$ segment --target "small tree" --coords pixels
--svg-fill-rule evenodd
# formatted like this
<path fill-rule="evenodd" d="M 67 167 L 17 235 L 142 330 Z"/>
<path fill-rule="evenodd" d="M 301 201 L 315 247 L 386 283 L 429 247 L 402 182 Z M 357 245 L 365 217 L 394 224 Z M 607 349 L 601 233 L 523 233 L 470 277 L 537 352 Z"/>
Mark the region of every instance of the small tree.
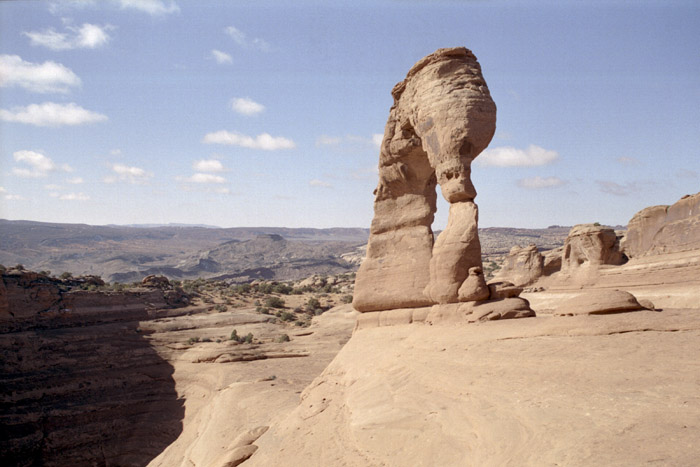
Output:
<path fill-rule="evenodd" d="M 73 277 L 71 273 L 69 272 L 64 272 L 60 275 L 60 279 L 65 280 L 70 279 Z"/>
<path fill-rule="evenodd" d="M 241 340 L 241 338 L 239 337 L 236 329 L 234 329 L 231 334 L 229 339 L 236 342 L 240 342 Z"/>

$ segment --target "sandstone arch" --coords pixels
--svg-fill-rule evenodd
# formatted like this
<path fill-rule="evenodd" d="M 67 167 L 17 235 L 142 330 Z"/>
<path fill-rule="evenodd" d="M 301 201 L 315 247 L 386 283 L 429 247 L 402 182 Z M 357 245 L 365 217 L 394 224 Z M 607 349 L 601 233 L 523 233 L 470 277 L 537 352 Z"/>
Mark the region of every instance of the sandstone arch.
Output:
<path fill-rule="evenodd" d="M 354 305 L 359 312 L 421 307 L 435 304 L 488 299 L 489 293 L 481 272 L 481 253 L 477 230 L 478 208 L 474 201 L 476 191 L 470 179 L 471 163 L 489 144 L 495 131 L 496 109 L 475 56 L 465 47 L 438 50 L 419 61 L 409 71 L 405 80 L 397 84 L 392 91 L 394 101 L 386 126 L 379 157 L 379 183 L 375 192 L 374 213 L 366 258 L 357 274 Z M 432 224 L 436 208 L 436 184 L 440 185 L 442 196 L 450 203 L 448 225 L 433 244 Z"/>

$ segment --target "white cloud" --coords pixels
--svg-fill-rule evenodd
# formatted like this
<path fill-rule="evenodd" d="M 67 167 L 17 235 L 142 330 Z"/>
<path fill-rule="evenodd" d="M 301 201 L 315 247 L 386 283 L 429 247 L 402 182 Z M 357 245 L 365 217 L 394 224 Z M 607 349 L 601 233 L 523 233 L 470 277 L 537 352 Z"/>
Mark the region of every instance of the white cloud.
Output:
<path fill-rule="evenodd" d="M 309 180 L 309 185 L 314 187 L 331 188 L 332 186 L 333 185 L 328 182 L 322 181 L 320 180 L 314 179 L 310 181 Z"/>
<path fill-rule="evenodd" d="M 214 49 L 210 52 L 212 57 L 217 63 L 222 64 L 231 64 L 233 61 L 231 55 L 228 54 L 224 52 Z"/>
<path fill-rule="evenodd" d="M 52 28 L 41 31 L 22 32 L 30 39 L 31 45 L 46 47 L 53 50 L 68 50 L 82 48 L 94 49 L 106 45 L 111 39 L 107 31 L 115 28 L 111 25 L 99 26 L 94 24 L 84 23 L 81 27 L 66 26 L 67 32 L 59 32 Z"/>
<path fill-rule="evenodd" d="M 242 31 L 233 26 L 229 26 L 224 29 L 225 34 L 226 34 L 232 38 L 236 44 L 244 48 L 253 48 L 265 52 L 269 51 L 270 47 L 269 43 L 262 39 L 258 38 L 249 39 L 247 35 Z"/>
<path fill-rule="evenodd" d="M 66 180 L 67 183 L 72 184 L 80 184 L 84 183 L 84 181 L 82 177 L 76 177 Z"/>
<path fill-rule="evenodd" d="M 607 194 L 611 194 L 617 196 L 628 196 L 648 189 L 654 185 L 652 182 L 633 181 L 621 184 L 612 181 L 596 180 L 600 191 Z"/>
<path fill-rule="evenodd" d="M 60 190 L 63 188 L 59 185 L 55 184 L 46 184 L 48 185 L 44 185 L 44 189 L 49 190 L 55 191 L 56 190 Z"/>
<path fill-rule="evenodd" d="M 113 183 L 119 181 L 127 182 L 133 184 L 145 184 L 153 175 L 141 168 L 119 164 L 112 164 L 111 169 L 114 175 L 107 176 L 104 180 L 105 183 Z"/>
<path fill-rule="evenodd" d="M 537 176 L 535 177 L 519 179 L 517 183 L 519 187 L 529 189 L 537 189 L 550 188 L 560 186 L 564 184 L 564 180 L 557 177 L 552 176 L 548 177 L 541 177 Z"/>
<path fill-rule="evenodd" d="M 635 165 L 639 164 L 639 162 L 636 158 L 624 156 L 622 156 L 617 158 L 617 162 L 618 162 L 624 165 Z"/>
<path fill-rule="evenodd" d="M 316 143 L 315 143 L 317 147 L 324 146 L 328 146 L 341 144 L 342 138 L 325 135 L 322 135 L 317 138 Z"/>
<path fill-rule="evenodd" d="M 32 92 L 45 93 L 55 92 L 60 93 L 67 93 L 72 86 L 80 86 L 81 82 L 80 78 L 68 68 L 60 64 L 48 60 L 42 64 L 25 61 L 18 55 L 0 55 L 0 86 L 5 87 L 17 86 Z"/>
<path fill-rule="evenodd" d="M 48 157 L 38 152 L 26 150 L 22 150 L 13 153 L 14 160 L 23 166 L 13 168 L 12 173 L 17 176 L 25 178 L 37 178 L 46 177 L 49 173 L 60 170 L 68 172 L 72 171 L 71 167 L 65 164 L 58 166 Z"/>
<path fill-rule="evenodd" d="M 4 109 L 0 109 L 0 120 L 11 122 L 15 122 L 40 126 L 56 127 L 66 125 L 70 126 L 100 122 L 109 119 L 106 116 L 83 108 L 74 103 L 64 104 L 60 104 L 52 102 L 47 102 L 40 104 L 34 104 L 24 107 L 15 107 L 9 110 Z"/>
<path fill-rule="evenodd" d="M 210 184 L 221 184 L 226 183 L 226 179 L 224 177 L 208 173 L 194 173 L 191 177 L 183 178 L 178 179 L 181 181 L 193 183 Z"/>
<path fill-rule="evenodd" d="M 315 144 L 317 147 L 328 146 L 338 146 L 342 144 L 355 145 L 370 145 L 379 148 L 383 139 L 383 134 L 372 134 L 371 137 L 366 137 L 348 134 L 343 137 L 324 135 L 319 136 L 316 140 Z"/>
<path fill-rule="evenodd" d="M 119 3 L 122 9 L 132 9 L 147 13 L 151 15 L 162 15 L 180 12 L 180 8 L 175 2 L 171 1 L 167 4 L 161 0 L 119 0 Z"/>
<path fill-rule="evenodd" d="M 0 186 L 0 193 L 5 193 L 8 191 L 5 188 Z"/>
<path fill-rule="evenodd" d="M 206 134 L 203 139 L 203 143 L 212 144 L 219 144 L 239 146 L 254 149 L 270 150 L 289 149 L 296 147 L 295 143 L 291 140 L 283 137 L 274 137 L 266 133 L 261 134 L 254 138 L 250 136 L 245 135 L 235 132 L 229 132 L 225 130 Z"/>
<path fill-rule="evenodd" d="M 213 159 L 207 160 L 199 160 L 194 162 L 193 165 L 194 170 L 198 172 L 221 172 L 225 170 L 224 166 L 219 160 Z"/>
<path fill-rule="evenodd" d="M 234 111 L 240 114 L 247 115 L 254 115 L 262 112 L 266 109 L 263 105 L 256 102 L 249 98 L 234 98 L 231 103 L 231 106 Z"/>
<path fill-rule="evenodd" d="M 14 194 L 8 194 L 3 197 L 7 200 L 24 200 L 25 198 L 20 195 Z"/>
<path fill-rule="evenodd" d="M 527 167 L 547 165 L 555 161 L 559 156 L 557 152 L 552 150 L 548 150 L 535 145 L 530 145 L 527 149 L 523 150 L 508 146 L 486 149 L 476 160 L 476 164 L 480 166 L 515 167 Z"/>
<path fill-rule="evenodd" d="M 90 199 L 90 197 L 84 193 L 80 192 L 81 193 L 70 193 L 59 195 L 58 198 L 59 200 L 78 201 L 86 201 Z"/>

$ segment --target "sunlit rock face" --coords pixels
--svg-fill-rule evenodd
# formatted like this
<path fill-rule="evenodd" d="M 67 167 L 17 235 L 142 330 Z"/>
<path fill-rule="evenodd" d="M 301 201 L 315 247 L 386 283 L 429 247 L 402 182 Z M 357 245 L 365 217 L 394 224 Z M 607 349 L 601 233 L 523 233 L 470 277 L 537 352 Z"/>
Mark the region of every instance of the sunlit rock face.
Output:
<path fill-rule="evenodd" d="M 439 50 L 422 59 L 411 68 L 405 80 L 396 85 L 392 92 L 394 99 L 382 142 L 379 161 L 379 183 L 375 192 L 374 215 L 366 260 L 358 272 L 354 305 L 360 311 L 368 311 L 427 306 L 438 303 L 481 300 L 489 297 L 481 269 L 481 249 L 477 232 L 478 208 L 474 201 L 476 191 L 470 178 L 471 163 L 489 144 L 495 131 L 496 109 L 476 58 L 467 48 L 459 47 Z M 450 203 L 448 225 L 434 243 L 431 227 L 436 209 L 436 184 L 440 185 L 442 196 Z"/>

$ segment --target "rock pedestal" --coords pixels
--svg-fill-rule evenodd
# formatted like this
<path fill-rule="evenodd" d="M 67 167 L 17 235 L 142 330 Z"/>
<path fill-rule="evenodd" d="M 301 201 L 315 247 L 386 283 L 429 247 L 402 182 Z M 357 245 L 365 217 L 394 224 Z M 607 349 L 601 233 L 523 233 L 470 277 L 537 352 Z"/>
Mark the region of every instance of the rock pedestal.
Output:
<path fill-rule="evenodd" d="M 406 79 L 395 86 L 392 92 L 394 99 L 385 130 L 379 156 L 379 182 L 375 192 L 374 213 L 366 258 L 357 274 L 353 306 L 362 312 L 430 307 L 437 304 L 483 301 L 489 299 L 489 290 L 483 278 L 478 228 L 478 208 L 474 201 L 476 191 L 471 181 L 471 163 L 487 146 L 495 133 L 496 109 L 475 56 L 465 47 L 438 50 L 416 63 L 408 73 Z M 436 184 L 440 185 L 442 195 L 450 205 L 447 227 L 434 242 L 431 227 L 436 209 Z"/>

